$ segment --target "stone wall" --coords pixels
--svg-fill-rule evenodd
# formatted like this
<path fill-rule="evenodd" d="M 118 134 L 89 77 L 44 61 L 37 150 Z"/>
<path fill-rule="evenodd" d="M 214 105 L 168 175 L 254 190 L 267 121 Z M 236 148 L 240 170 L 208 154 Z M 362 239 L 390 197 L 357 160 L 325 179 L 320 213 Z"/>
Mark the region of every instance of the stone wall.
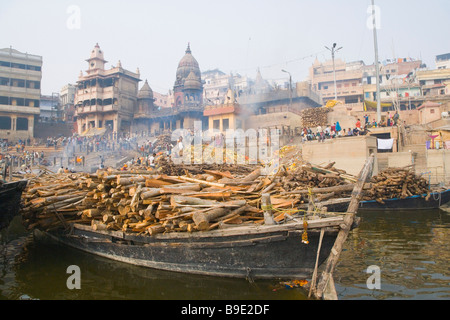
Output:
<path fill-rule="evenodd" d="M 315 165 L 327 165 L 328 163 L 335 162 L 335 168 L 341 169 L 352 175 L 358 175 L 363 167 L 367 159 L 371 153 L 376 153 L 377 149 L 377 140 L 375 137 L 365 136 L 360 136 L 356 137 L 348 137 L 329 140 L 320 143 L 316 141 L 303 143 L 302 151 L 303 159 Z M 376 160 L 373 173 L 378 174 L 378 165 Z"/>

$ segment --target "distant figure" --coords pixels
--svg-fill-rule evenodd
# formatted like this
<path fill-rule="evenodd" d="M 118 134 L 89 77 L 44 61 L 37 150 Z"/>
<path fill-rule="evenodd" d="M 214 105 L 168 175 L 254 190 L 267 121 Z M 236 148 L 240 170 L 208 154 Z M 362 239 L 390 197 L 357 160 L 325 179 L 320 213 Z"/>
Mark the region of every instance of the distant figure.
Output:
<path fill-rule="evenodd" d="M 149 166 L 153 168 L 155 167 L 155 163 L 154 161 L 156 157 L 156 155 L 154 152 L 151 156 L 150 155 L 148 159 L 149 161 Z"/>
<path fill-rule="evenodd" d="M 57 172 L 58 174 L 63 173 L 64 173 L 64 168 L 62 167 L 60 167 Z"/>
<path fill-rule="evenodd" d="M 393 117 L 395 127 L 396 126 L 397 126 L 399 118 L 399 115 L 397 110 Z"/>

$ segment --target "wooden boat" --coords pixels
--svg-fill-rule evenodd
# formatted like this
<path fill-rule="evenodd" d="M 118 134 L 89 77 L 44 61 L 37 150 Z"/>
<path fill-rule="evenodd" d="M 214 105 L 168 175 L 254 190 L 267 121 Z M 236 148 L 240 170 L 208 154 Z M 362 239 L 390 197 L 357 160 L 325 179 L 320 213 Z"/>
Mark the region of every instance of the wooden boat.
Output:
<path fill-rule="evenodd" d="M 403 199 L 399 198 L 387 199 L 383 199 L 383 203 L 374 200 L 362 201 L 359 204 L 358 212 L 365 211 L 377 211 L 400 210 L 429 210 L 438 209 L 450 202 L 450 189 L 432 192 L 428 198 L 426 194 L 411 196 Z M 344 199 L 340 199 L 332 200 L 321 203 L 321 205 L 326 206 L 330 212 L 345 212 L 351 199 L 349 197 Z"/>
<path fill-rule="evenodd" d="M 5 182 L 2 180 L 0 180 L 0 230 L 8 227 L 10 222 L 19 211 L 22 193 L 25 188 L 27 184 L 27 180 L 23 180 L 12 182 Z"/>
<path fill-rule="evenodd" d="M 186 232 L 175 232 L 153 235 L 130 233 L 121 231 L 99 230 L 94 231 L 90 225 L 72 224 L 68 231 L 60 229 L 44 232 L 49 237 L 66 245 L 94 254 L 115 260 L 136 265 L 158 269 L 187 273 L 226 277 L 261 279 L 286 279 L 310 277 L 315 268 L 321 230 L 324 227 L 323 237 L 318 261 L 319 265 L 327 259 L 334 244 L 344 217 L 342 215 L 328 218 L 309 220 L 307 230 L 308 244 L 302 242 L 302 235 L 304 231 L 303 221 L 292 221 L 275 225 L 256 225 L 190 233 Z M 35 229 L 35 234 L 42 232 Z"/>

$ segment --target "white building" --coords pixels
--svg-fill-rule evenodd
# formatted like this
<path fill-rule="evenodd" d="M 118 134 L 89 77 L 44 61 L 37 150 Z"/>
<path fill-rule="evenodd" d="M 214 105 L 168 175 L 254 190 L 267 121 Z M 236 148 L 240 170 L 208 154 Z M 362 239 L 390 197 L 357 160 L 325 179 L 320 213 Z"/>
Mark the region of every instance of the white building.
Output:
<path fill-rule="evenodd" d="M 436 69 L 450 69 L 450 53 L 446 53 L 448 54 L 444 54 L 436 56 L 436 61 L 435 59 L 436 65 Z"/>

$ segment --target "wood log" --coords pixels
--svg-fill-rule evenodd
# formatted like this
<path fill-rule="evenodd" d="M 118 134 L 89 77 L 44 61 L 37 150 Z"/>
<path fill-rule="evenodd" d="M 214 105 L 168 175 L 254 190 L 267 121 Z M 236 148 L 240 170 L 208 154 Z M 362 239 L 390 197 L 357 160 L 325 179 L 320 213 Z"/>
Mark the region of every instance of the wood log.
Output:
<path fill-rule="evenodd" d="M 207 200 L 194 197 L 181 196 L 175 195 L 176 196 L 171 196 L 170 200 L 170 204 L 174 207 L 176 207 L 182 205 L 194 205 L 213 206 L 219 204 L 219 201 Z"/>
<path fill-rule="evenodd" d="M 167 230 L 166 229 L 164 226 L 160 225 L 154 225 L 147 227 L 147 229 L 146 229 L 149 235 L 151 235 L 151 236 L 156 234 L 163 233 Z"/>
<path fill-rule="evenodd" d="M 151 189 L 144 192 L 142 192 L 140 196 L 142 200 L 144 200 L 161 195 L 161 189 L 159 188 L 153 188 L 155 189 Z"/>
<path fill-rule="evenodd" d="M 259 176 L 260 178 L 261 172 L 261 168 L 258 168 L 256 169 L 248 175 L 239 181 L 244 182 L 250 182 L 255 181 Z"/>
<path fill-rule="evenodd" d="M 97 216 L 100 216 L 101 214 L 101 212 L 97 209 L 85 209 L 87 210 L 83 210 L 83 215 L 89 218 L 93 218 Z"/>
<path fill-rule="evenodd" d="M 192 218 L 196 226 L 199 230 L 207 230 L 209 226 L 209 222 L 220 217 L 225 215 L 230 212 L 230 210 L 226 208 L 214 208 L 206 212 L 197 212 L 192 215 Z"/>

